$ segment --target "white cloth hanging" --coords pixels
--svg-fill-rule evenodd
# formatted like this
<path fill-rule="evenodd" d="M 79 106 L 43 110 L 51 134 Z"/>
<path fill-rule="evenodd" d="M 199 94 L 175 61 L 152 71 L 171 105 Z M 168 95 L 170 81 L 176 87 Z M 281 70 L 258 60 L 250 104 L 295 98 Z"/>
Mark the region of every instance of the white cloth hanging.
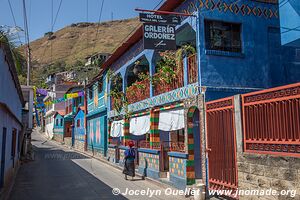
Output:
<path fill-rule="evenodd" d="M 117 137 L 124 136 L 123 128 L 124 124 L 124 120 L 120 120 L 118 121 L 114 121 L 112 122 L 110 136 L 113 137 Z"/>
<path fill-rule="evenodd" d="M 150 115 L 144 115 L 146 116 L 135 117 L 130 119 L 130 128 L 129 130 L 130 134 L 139 136 L 148 133 L 150 130 Z"/>
<path fill-rule="evenodd" d="M 161 111 L 159 115 L 159 124 L 158 129 L 164 131 L 173 131 L 183 129 L 185 125 L 184 120 L 184 109 L 177 109 L 175 110 Z"/>

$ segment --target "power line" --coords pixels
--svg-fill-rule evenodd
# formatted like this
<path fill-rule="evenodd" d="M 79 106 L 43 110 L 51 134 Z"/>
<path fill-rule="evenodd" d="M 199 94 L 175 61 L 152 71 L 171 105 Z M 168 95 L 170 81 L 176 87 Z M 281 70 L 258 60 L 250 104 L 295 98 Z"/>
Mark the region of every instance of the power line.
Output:
<path fill-rule="evenodd" d="M 17 27 L 17 25 L 14 13 L 12 7 L 10 0 L 8 0 L 8 3 L 10 8 L 10 12 L 11 12 L 15 27 Z M 18 38 L 21 45 L 22 45 L 22 43 L 19 32 L 17 31 Z"/>
<path fill-rule="evenodd" d="M 102 4 L 101 4 L 99 16 L 98 20 L 98 24 L 96 33 L 95 40 L 92 52 L 93 55 L 95 48 L 99 32 L 100 25 L 102 16 L 103 9 L 104 3 L 105 0 L 102 0 Z"/>
<path fill-rule="evenodd" d="M 27 18 L 26 7 L 25 0 L 23 0 L 23 10 L 24 26 L 25 34 L 25 38 L 27 45 L 27 54 L 28 52 L 27 57 L 28 57 L 27 66 L 27 86 L 31 85 L 30 84 L 30 67 L 31 63 L 29 62 L 31 62 L 30 55 L 30 47 L 29 40 L 30 42 L 29 38 L 28 23 Z"/>
<path fill-rule="evenodd" d="M 59 13 L 62 5 L 63 0 L 60 0 L 60 3 L 57 11 L 55 17 L 54 21 L 52 25 L 52 30 L 53 30 L 57 20 L 58 16 Z"/>

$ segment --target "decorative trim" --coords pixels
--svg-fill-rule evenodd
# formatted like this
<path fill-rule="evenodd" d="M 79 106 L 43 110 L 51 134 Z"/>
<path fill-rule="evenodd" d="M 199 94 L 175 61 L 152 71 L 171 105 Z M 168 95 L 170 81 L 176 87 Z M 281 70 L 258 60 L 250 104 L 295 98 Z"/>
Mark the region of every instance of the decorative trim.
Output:
<path fill-rule="evenodd" d="M 243 58 L 246 56 L 242 53 L 232 52 L 227 51 L 213 50 L 207 50 L 209 49 L 205 50 L 205 54 L 208 55 L 223 56 L 232 57 Z"/>
<path fill-rule="evenodd" d="M 279 14 L 278 9 L 274 6 L 276 5 L 272 5 L 272 7 L 259 4 L 257 5 L 253 5 L 242 3 L 245 1 L 237 2 L 227 2 L 223 0 L 198 0 L 191 2 L 187 7 L 187 8 L 180 11 L 185 13 L 190 14 L 194 13 L 197 9 L 211 11 L 216 11 L 224 13 L 230 13 L 236 15 L 248 16 L 261 17 L 266 17 L 264 18 L 269 19 L 273 18 L 277 19 L 279 18 Z M 264 0 L 259 0 L 262 1 Z"/>
<path fill-rule="evenodd" d="M 168 155 L 171 157 L 179 158 L 188 159 L 189 155 L 185 153 L 175 152 L 168 152 Z"/>
<path fill-rule="evenodd" d="M 159 150 L 149 149 L 140 148 L 139 147 L 138 152 L 144 153 L 155 154 L 157 155 L 161 152 Z"/>

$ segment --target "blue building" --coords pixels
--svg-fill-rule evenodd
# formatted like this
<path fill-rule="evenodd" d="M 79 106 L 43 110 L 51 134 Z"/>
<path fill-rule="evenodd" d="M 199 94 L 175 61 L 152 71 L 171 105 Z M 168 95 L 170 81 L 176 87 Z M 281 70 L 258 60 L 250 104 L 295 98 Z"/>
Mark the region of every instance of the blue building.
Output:
<path fill-rule="evenodd" d="M 286 83 L 292 83 L 299 82 L 300 72 L 299 70 L 300 66 L 300 9 L 300 5 L 299 1 L 295 0 L 283 1 L 285 0 L 280 0 L 279 3 L 280 25 L 281 46 L 278 47 L 277 55 L 280 54 L 280 61 L 283 66 L 284 70 L 284 75 L 286 78 Z M 276 59 L 276 56 L 272 57 Z M 278 61 L 278 58 L 275 60 Z"/>
<path fill-rule="evenodd" d="M 84 151 L 85 149 L 86 132 L 85 131 L 85 114 L 84 110 L 79 109 L 76 114 L 74 118 L 74 123 L 73 133 L 74 147 L 77 149 Z"/>
<path fill-rule="evenodd" d="M 87 103 L 87 114 L 86 118 L 87 122 L 87 150 L 94 155 L 99 157 L 103 157 L 106 155 L 107 147 L 107 72 L 102 72 L 99 76 L 95 77 L 86 87 Z"/>
<path fill-rule="evenodd" d="M 206 156 L 204 128 L 204 102 L 240 93 L 248 92 L 285 84 L 284 69 L 282 64 L 273 57 L 279 53 L 277 46 L 280 46 L 280 36 L 278 31 L 280 26 L 278 5 L 277 1 L 261 0 L 256 1 L 250 0 L 239 1 L 227 0 L 220 1 L 210 0 L 198 0 L 176 1 L 166 0 L 158 10 L 186 13 L 195 15 L 182 18 L 182 23 L 176 27 L 176 36 L 177 52 L 183 52 L 174 57 L 174 52 L 163 52 L 145 49 L 143 47 L 143 29 L 141 25 L 111 56 L 103 65 L 104 69 L 110 69 L 113 74 L 110 78 L 108 88 L 110 95 L 108 107 L 109 129 L 108 129 L 110 141 L 121 139 L 121 144 L 109 145 L 108 154 L 117 157 L 113 161 L 123 160 L 123 155 L 128 140 L 134 140 L 138 151 L 137 163 L 140 172 L 147 176 L 154 178 L 162 178 L 179 188 L 183 188 L 187 185 L 191 185 L 198 181 L 206 182 Z M 174 66 L 168 61 L 171 56 L 172 62 Z"/>
<path fill-rule="evenodd" d="M 17 172 L 20 162 L 19 164 L 23 143 L 25 147 L 24 134 L 25 132 L 23 124 L 25 123 L 28 124 L 28 117 L 23 119 L 22 113 L 22 109 L 24 105 L 24 100 L 16 69 L 10 47 L 5 43 L 0 42 L 0 158 L 1 162 L 0 167 L 0 186 L 1 194 L 0 198 L 6 199 L 9 192 L 13 183 L 13 180 Z"/>
<path fill-rule="evenodd" d="M 56 112 L 56 114 L 54 116 L 53 134 L 53 138 L 54 140 L 59 142 L 63 142 L 64 136 L 64 116 L 58 112 Z"/>
<path fill-rule="evenodd" d="M 74 137 L 74 129 L 75 125 L 74 122 L 74 118 L 78 111 L 80 110 L 84 110 L 84 96 L 79 96 L 79 97 L 67 99 L 65 103 L 65 107 L 64 124 L 64 141 L 66 145 L 70 146 L 74 146 L 75 142 Z M 81 92 L 83 92 L 84 87 L 80 85 L 76 86 L 74 86 L 69 89 L 65 94 L 66 95 Z"/>

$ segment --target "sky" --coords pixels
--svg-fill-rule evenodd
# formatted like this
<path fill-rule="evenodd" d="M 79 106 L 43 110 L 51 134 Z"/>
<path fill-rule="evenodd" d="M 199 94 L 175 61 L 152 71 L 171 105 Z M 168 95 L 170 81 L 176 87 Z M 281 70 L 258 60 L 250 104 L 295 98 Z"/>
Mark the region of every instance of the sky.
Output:
<path fill-rule="evenodd" d="M 53 31 L 55 31 L 73 23 L 84 22 L 98 22 L 102 0 L 62 0 L 61 6 Z M 51 7 L 53 1 L 53 22 L 61 0 L 29 0 L 25 0 L 27 9 L 27 15 L 29 27 L 29 36 L 31 41 L 40 38 L 47 32 L 51 31 L 52 11 Z M 104 0 L 102 16 L 102 21 L 108 21 L 112 19 L 112 15 L 114 20 L 135 17 L 139 15 L 134 9 L 136 8 L 153 9 L 163 0 Z M 17 26 L 24 29 L 23 10 L 22 0 L 0 0 L 0 26 L 5 25 L 11 27 L 15 27 L 11 11 L 10 12 L 9 1 L 10 1 Z M 22 42 L 24 40 L 24 34 L 22 31 L 20 34 Z"/>

